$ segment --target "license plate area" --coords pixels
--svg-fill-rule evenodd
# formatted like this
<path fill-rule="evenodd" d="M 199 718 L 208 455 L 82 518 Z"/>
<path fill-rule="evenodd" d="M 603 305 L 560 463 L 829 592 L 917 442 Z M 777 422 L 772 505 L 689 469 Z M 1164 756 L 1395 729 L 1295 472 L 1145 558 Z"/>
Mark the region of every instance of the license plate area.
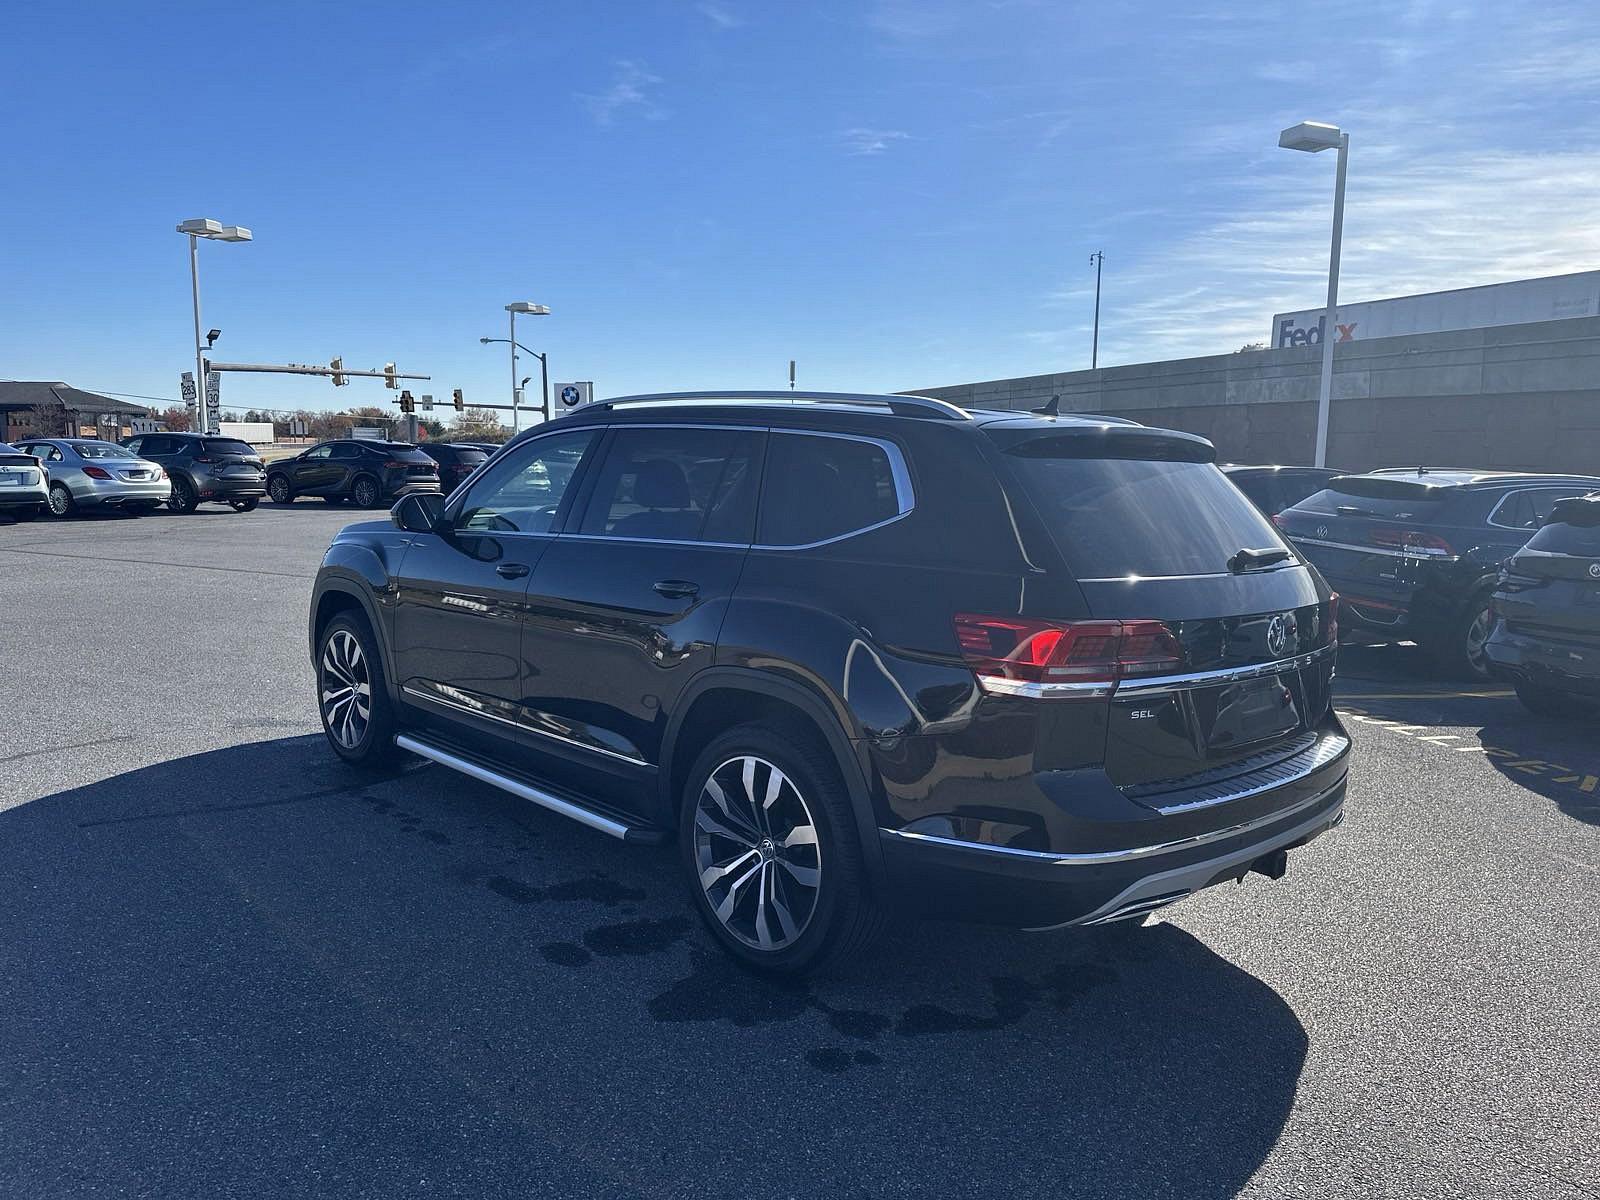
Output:
<path fill-rule="evenodd" d="M 1209 755 L 1229 755 L 1241 748 L 1284 737 L 1300 730 L 1304 724 L 1303 707 L 1297 690 L 1285 675 L 1273 675 L 1233 682 L 1192 692 L 1190 698 L 1199 733 Z"/>

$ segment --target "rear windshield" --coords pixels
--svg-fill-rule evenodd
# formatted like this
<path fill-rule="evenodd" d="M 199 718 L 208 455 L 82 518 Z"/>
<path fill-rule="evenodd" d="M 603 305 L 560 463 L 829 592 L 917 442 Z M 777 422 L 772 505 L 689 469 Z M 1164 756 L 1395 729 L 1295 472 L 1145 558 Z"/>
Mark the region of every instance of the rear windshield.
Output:
<path fill-rule="evenodd" d="M 224 454 L 257 457 L 257 451 L 249 444 L 241 440 L 233 439 L 206 439 L 203 443 L 204 452 L 211 454 Z"/>
<path fill-rule="evenodd" d="M 1226 573 L 1229 560 L 1242 549 L 1278 548 L 1284 545 L 1271 524 L 1212 463 L 1126 459 L 1012 457 L 1013 467 L 1046 523 L 1069 568 L 1079 579 L 1091 579 Z"/>
<path fill-rule="evenodd" d="M 1448 493 L 1438 489 L 1430 490 L 1401 482 L 1399 496 L 1383 496 L 1366 494 L 1370 489 L 1351 489 L 1345 480 L 1340 480 L 1337 486 L 1316 492 L 1285 511 L 1314 513 L 1320 515 L 1376 518 L 1386 520 L 1428 520 L 1437 515 Z"/>
<path fill-rule="evenodd" d="M 385 452 L 389 457 L 402 461 L 425 462 L 434 461 L 414 445 L 409 443 L 381 442 L 364 442 L 367 447 Z"/>
<path fill-rule="evenodd" d="M 121 446 L 105 442 L 76 442 L 71 445 L 82 459 L 129 459 L 137 457 L 131 450 Z"/>

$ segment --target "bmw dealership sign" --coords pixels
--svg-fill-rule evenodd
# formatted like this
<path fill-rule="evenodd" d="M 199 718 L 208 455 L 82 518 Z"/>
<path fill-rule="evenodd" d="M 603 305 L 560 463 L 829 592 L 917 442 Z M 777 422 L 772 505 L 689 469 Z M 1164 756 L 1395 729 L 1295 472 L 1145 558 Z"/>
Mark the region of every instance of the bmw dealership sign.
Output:
<path fill-rule="evenodd" d="M 554 384 L 554 392 L 558 411 L 571 410 L 593 402 L 593 383 L 588 380 Z"/>

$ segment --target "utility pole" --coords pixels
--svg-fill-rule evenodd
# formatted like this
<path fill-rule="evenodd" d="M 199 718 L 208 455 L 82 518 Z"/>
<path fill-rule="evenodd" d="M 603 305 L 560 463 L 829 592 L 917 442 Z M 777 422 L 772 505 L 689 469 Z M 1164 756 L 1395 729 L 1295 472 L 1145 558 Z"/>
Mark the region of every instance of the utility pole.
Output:
<path fill-rule="evenodd" d="M 1089 256 L 1089 261 L 1096 266 L 1096 274 L 1094 316 L 1091 369 L 1097 369 L 1099 313 L 1100 307 L 1101 274 L 1103 262 L 1103 251 L 1096 251 Z"/>

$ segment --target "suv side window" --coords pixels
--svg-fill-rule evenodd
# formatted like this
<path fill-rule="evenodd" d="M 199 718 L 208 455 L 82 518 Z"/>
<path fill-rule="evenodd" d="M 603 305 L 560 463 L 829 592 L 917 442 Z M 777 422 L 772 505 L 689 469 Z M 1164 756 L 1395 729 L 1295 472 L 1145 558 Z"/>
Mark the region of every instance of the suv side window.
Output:
<path fill-rule="evenodd" d="M 578 531 L 585 534 L 652 540 L 748 544 L 753 533 L 759 460 L 764 434 L 755 430 L 710 427 L 688 428 L 622 428 L 616 430 L 598 470 L 597 481 Z"/>
<path fill-rule="evenodd" d="M 1524 489 L 1508 494 L 1491 514 L 1489 524 L 1514 529 L 1535 529 L 1546 520 L 1557 502 L 1570 497 L 1585 495 L 1583 488 L 1548 488 Z"/>
<path fill-rule="evenodd" d="M 772 430 L 760 506 L 759 545 L 774 547 L 801 547 L 836 538 L 880 525 L 910 510 L 912 499 L 900 452 L 887 443 L 852 436 Z"/>
<path fill-rule="evenodd" d="M 345 461 L 357 459 L 361 456 L 361 447 L 353 443 L 335 445 L 332 449 L 331 458 L 337 461 Z"/>
<path fill-rule="evenodd" d="M 571 485 L 585 456 L 599 433 L 593 428 L 537 437 L 511 452 L 502 454 L 491 469 L 480 476 L 456 512 L 452 527 L 459 531 L 546 533 L 551 530 L 565 500 L 571 495 Z"/>
<path fill-rule="evenodd" d="M 325 459 L 330 457 L 333 447 L 331 444 L 320 444 L 305 452 L 306 459 Z"/>

